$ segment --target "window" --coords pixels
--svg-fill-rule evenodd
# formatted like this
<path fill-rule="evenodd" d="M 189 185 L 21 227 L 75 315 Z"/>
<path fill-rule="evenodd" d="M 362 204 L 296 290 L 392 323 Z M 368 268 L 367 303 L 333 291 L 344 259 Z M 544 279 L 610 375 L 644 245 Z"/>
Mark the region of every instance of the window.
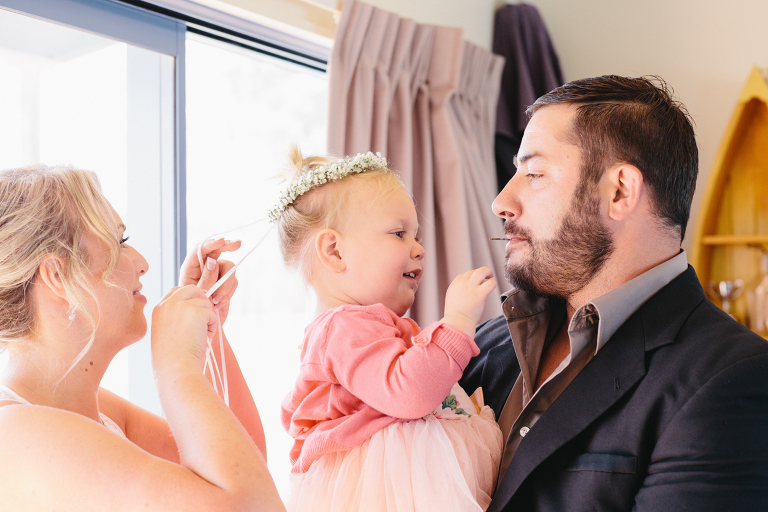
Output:
<path fill-rule="evenodd" d="M 158 8 L 156 14 L 116 0 L 0 0 L 0 159 L 0 169 L 41 161 L 48 164 L 69 164 L 97 171 L 106 196 L 126 222 L 132 243 L 147 259 L 151 270 L 142 280 L 148 300 L 147 313 L 176 282 L 182 255 L 205 237 L 266 216 L 284 185 L 270 178 L 283 167 L 290 144 L 298 144 L 306 155 L 325 153 L 328 85 L 322 58 L 325 48 L 285 35 L 287 49 L 276 49 L 274 32 L 265 43 L 200 20 Z M 287 491 L 291 439 L 282 429 L 279 417 L 281 401 L 292 387 L 299 369 L 299 343 L 314 310 L 313 301 L 297 273 L 284 268 L 274 230 L 237 272 L 240 284 L 225 327 L 261 414 L 268 443 L 270 469 L 282 494 Z M 117 356 L 101 384 L 145 408 L 162 413 L 152 377 L 149 335 Z M 237 261 L 270 227 L 266 222 L 230 235 L 243 240 L 243 248 L 230 258 Z M 243 27 L 244 20 L 224 25 Z"/>
<path fill-rule="evenodd" d="M 186 186 L 187 244 L 188 251 L 206 237 L 265 217 L 284 185 L 272 178 L 285 164 L 290 143 L 299 144 L 304 154 L 323 154 L 326 143 L 327 79 L 325 73 L 213 41 L 202 36 L 188 35 L 186 53 L 187 178 Z M 290 467 L 287 454 L 293 442 L 280 425 L 280 404 L 295 382 L 299 365 L 299 350 L 304 328 L 310 321 L 314 308 L 312 300 L 297 273 L 285 268 L 278 248 L 276 233 L 272 230 L 264 242 L 237 271 L 239 284 L 225 328 L 260 412 L 268 444 L 270 470 L 282 495 L 286 494 Z M 242 249 L 226 258 L 238 261 L 272 226 L 266 222 L 226 236 L 243 242 Z"/>
<path fill-rule="evenodd" d="M 175 60 L 173 56 L 144 47 L 28 16 L 0 9 L 0 116 L 0 169 L 40 162 L 50 165 L 67 164 L 96 171 L 105 194 L 127 225 L 132 243 L 147 259 L 152 270 L 142 281 L 150 304 L 156 304 L 175 281 L 174 163 L 175 159 Z M 104 378 L 103 385 L 151 410 L 159 412 L 160 408 L 151 373 L 149 340 L 148 336 L 116 357 Z"/>

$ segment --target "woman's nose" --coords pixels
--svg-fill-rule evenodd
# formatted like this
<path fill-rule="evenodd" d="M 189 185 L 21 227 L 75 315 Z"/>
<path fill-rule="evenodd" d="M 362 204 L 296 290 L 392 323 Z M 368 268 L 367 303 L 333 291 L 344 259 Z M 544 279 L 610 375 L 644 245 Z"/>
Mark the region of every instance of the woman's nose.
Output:
<path fill-rule="evenodd" d="M 132 258 L 137 274 L 141 275 L 145 274 L 148 270 L 149 266 L 147 261 L 139 251 L 132 247 L 130 247 L 132 251 L 131 260 Z"/>

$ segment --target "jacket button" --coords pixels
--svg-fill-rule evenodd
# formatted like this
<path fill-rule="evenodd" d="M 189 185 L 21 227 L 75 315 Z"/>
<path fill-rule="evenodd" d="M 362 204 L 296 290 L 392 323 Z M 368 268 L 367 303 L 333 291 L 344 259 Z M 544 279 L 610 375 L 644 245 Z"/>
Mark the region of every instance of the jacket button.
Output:
<path fill-rule="evenodd" d="M 520 429 L 519 433 L 521 437 L 525 437 L 530 430 L 530 428 L 526 426 L 525 426 Z"/>

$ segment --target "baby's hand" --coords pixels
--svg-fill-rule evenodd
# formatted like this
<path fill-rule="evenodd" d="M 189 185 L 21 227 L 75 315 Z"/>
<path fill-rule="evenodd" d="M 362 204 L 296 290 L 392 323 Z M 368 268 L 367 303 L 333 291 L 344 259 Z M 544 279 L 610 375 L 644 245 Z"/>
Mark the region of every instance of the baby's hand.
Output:
<path fill-rule="evenodd" d="M 482 315 L 487 297 L 496 286 L 496 282 L 492 279 L 493 273 L 489 267 L 481 267 L 457 276 L 449 287 L 446 294 L 445 315 L 442 321 L 451 326 L 468 334 L 470 337 L 474 337 L 476 326 Z"/>

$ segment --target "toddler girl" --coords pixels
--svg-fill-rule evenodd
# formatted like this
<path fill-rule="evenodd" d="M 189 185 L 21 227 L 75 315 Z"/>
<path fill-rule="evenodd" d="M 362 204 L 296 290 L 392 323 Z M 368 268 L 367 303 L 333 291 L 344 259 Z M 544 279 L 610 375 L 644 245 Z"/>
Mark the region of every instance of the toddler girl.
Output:
<path fill-rule="evenodd" d="M 385 159 L 369 153 L 331 163 L 319 157 L 304 159 L 295 147 L 290 158 L 297 176 L 269 217 L 277 222 L 282 253 L 288 265 L 298 267 L 318 297 L 317 318 L 305 329 L 300 372 L 295 387 L 282 404 L 282 424 L 296 441 L 290 453 L 292 492 L 287 509 L 295 511 L 482 511 L 489 505 L 501 454 L 501 433 L 488 406 L 476 406 L 456 384 L 471 357 L 479 353 L 473 337 L 488 295 L 495 287 L 490 269 L 483 267 L 456 277 L 446 293 L 445 317 L 421 330 L 412 320 L 402 317 L 412 305 L 423 270 L 424 250 L 417 237 L 418 224 L 415 206 L 397 176 L 388 169 Z"/>

